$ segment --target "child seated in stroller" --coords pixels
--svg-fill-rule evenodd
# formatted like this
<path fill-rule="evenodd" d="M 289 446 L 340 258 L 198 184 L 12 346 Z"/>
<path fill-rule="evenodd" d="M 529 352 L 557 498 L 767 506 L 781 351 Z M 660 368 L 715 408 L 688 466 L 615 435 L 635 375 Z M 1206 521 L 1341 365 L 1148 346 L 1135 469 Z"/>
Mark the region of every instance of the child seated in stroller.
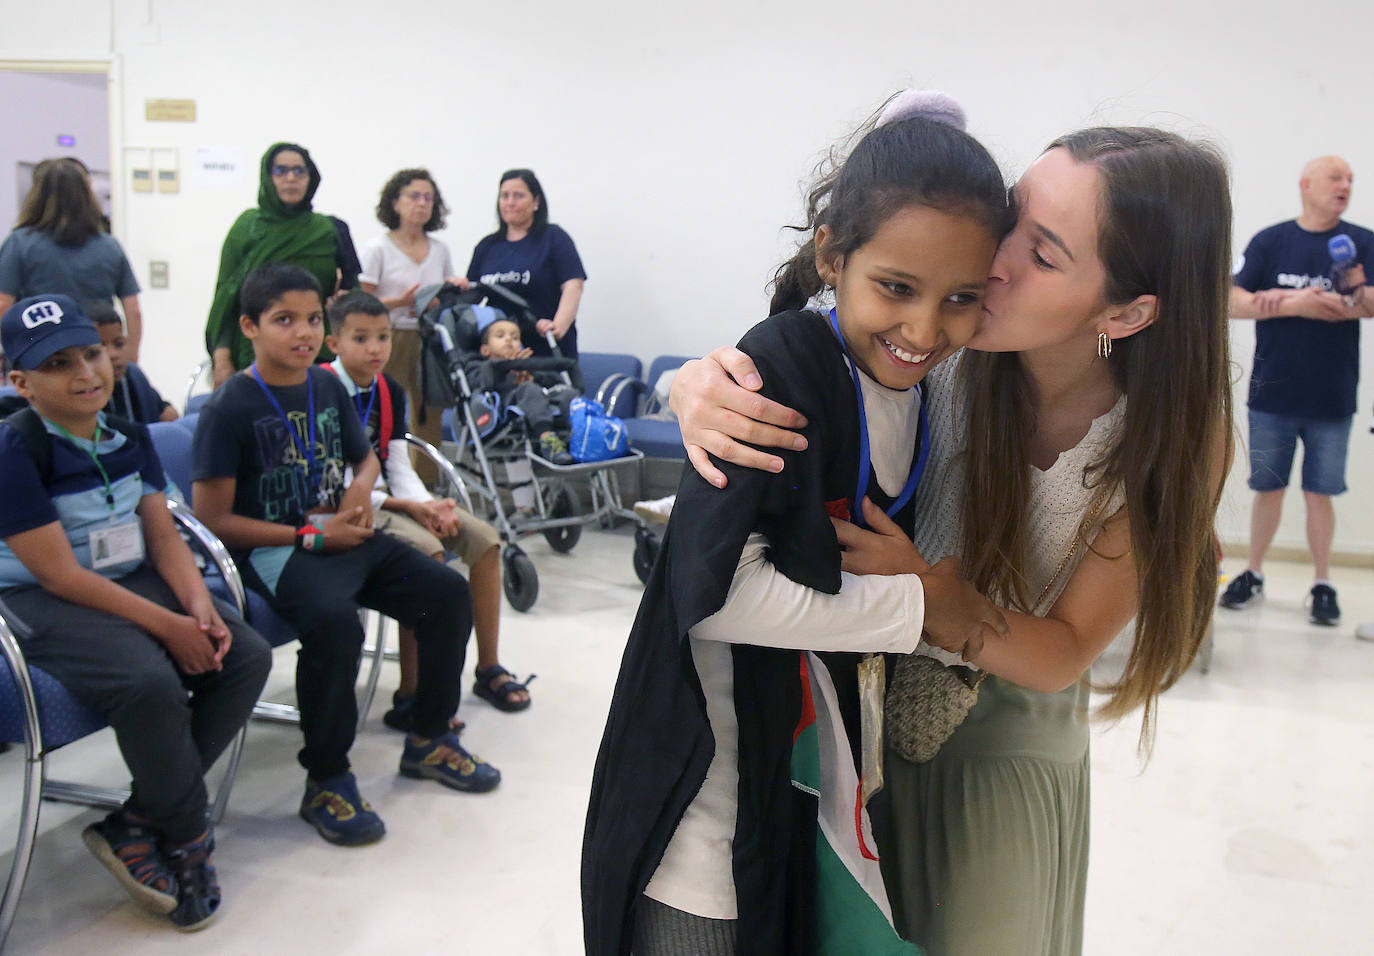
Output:
<path fill-rule="evenodd" d="M 505 369 L 499 360 L 517 360 L 531 358 L 532 350 L 523 346 L 520 325 L 494 311 L 483 310 L 477 323 L 480 340 L 480 357 L 475 356 L 466 363 L 465 371 L 472 389 L 474 418 L 479 428 L 485 429 L 488 424 L 499 424 L 507 410 L 515 410 L 526 422 L 530 435 L 536 439 L 539 456 L 556 465 L 571 465 L 574 460 L 564 439 L 555 431 L 554 422 L 556 405 L 563 421 L 567 422 L 567 405 L 574 393 L 556 373 Z M 492 408 L 491 395 L 496 396 L 499 406 Z"/>

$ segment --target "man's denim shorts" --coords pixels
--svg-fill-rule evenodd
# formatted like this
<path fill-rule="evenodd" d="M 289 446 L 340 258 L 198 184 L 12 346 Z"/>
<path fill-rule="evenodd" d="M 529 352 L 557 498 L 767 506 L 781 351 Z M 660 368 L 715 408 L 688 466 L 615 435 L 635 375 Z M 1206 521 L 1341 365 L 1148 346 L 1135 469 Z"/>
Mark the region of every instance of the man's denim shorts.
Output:
<path fill-rule="evenodd" d="M 1251 471 L 1248 487 L 1259 492 L 1285 489 L 1289 482 L 1297 441 L 1301 439 L 1303 446 L 1302 487 L 1305 492 L 1331 496 L 1347 491 L 1345 476 L 1351 419 L 1316 419 L 1280 415 L 1249 409 L 1250 448 L 1249 452 Z"/>

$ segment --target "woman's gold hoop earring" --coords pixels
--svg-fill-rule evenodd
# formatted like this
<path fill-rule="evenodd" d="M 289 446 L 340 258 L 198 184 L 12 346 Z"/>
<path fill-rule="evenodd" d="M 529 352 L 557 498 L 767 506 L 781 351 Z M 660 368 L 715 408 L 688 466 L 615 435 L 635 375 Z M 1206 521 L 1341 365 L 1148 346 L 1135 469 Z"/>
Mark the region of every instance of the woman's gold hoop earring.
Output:
<path fill-rule="evenodd" d="M 1100 331 L 1098 335 L 1097 349 L 1097 353 L 1100 358 L 1105 359 L 1109 358 L 1112 350 L 1112 340 L 1107 331 Z"/>

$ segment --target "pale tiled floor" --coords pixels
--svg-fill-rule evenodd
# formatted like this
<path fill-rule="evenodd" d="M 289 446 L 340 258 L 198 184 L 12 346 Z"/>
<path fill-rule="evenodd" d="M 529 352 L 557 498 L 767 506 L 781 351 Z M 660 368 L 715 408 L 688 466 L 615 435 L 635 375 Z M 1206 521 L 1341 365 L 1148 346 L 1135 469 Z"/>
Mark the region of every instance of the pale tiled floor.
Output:
<path fill-rule="evenodd" d="M 327 846 L 294 816 L 303 778 L 293 759 L 299 741 L 294 728 L 256 723 L 216 855 L 228 901 L 220 922 L 191 940 L 134 907 L 80 843 L 79 832 L 95 813 L 48 803 L 30 877 L 7 953 L 331 953 L 418 952 L 553 954 L 581 952 L 577 863 L 588 781 L 620 652 L 640 594 L 625 534 L 588 533 L 570 557 L 554 554 L 538 540 L 528 548 L 541 572 L 542 596 L 531 614 L 505 613 L 503 658 L 513 670 L 538 672 L 531 711 L 509 716 L 465 697 L 466 743 L 502 769 L 505 782 L 492 794 L 471 797 L 395 776 L 400 738 L 380 725 L 380 706 L 353 750 L 360 782 L 388 824 L 388 837 L 375 847 L 351 850 Z M 1299 604 L 1309 581 L 1302 567 L 1272 565 L 1267 605 L 1241 612 L 1221 612 L 1211 673 L 1190 673 L 1163 701 L 1154 756 L 1141 772 L 1134 721 L 1101 732 L 1094 742 L 1094 811 L 1086 951 L 1091 954 L 1368 953 L 1374 915 L 1374 646 L 1352 638 L 1355 621 L 1374 618 L 1374 571 L 1337 572 L 1346 621 L 1334 630 L 1309 626 Z M 53 763 L 54 775 L 118 784 L 121 766 L 107 734 L 60 751 Z M 14 752 L 0 757 L 1 834 L 12 833 L 20 779 Z M 289 686 L 292 658 L 282 650 L 273 684 Z"/>

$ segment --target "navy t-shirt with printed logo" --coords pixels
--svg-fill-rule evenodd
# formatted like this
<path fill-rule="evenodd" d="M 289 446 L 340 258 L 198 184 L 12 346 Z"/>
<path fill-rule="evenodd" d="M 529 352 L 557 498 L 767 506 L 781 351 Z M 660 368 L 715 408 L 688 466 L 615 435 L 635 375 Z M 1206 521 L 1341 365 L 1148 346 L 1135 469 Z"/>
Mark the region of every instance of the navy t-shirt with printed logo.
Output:
<path fill-rule="evenodd" d="M 59 521 L 79 564 L 93 570 L 89 538 L 93 530 L 139 520 L 135 512 L 145 496 L 163 491 L 167 482 L 145 426 L 135 425 L 132 438 L 108 428 L 102 412 L 100 442 L 66 438 L 45 419 L 52 450 L 50 475 L 44 482 L 21 434 L 10 426 L 0 424 L 0 539 Z M 6 544 L 0 541 L 0 589 L 38 583 L 34 577 Z M 103 567 L 96 572 L 114 580 L 134 571 L 143 561 L 137 559 Z M 94 448 L 109 479 L 114 508 L 106 501 L 106 485 L 89 452 Z"/>
<path fill-rule="evenodd" d="M 1354 414 L 1359 373 L 1360 320 L 1326 321 L 1288 315 L 1256 322 L 1256 346 L 1248 402 L 1252 409 L 1278 415 L 1320 419 L 1342 419 Z M 1336 235 L 1347 234 L 1356 245 L 1356 261 L 1363 264 L 1367 278 L 1374 282 L 1374 232 L 1342 221 L 1334 229 L 1310 233 L 1292 220 L 1263 229 L 1250 241 L 1233 282 L 1251 293 L 1275 288 L 1298 289 L 1314 286 L 1330 290 L 1333 264 L 1327 242 Z"/>
<path fill-rule="evenodd" d="M 467 272 L 468 280 L 499 284 L 525 299 L 536 319 L 552 319 L 557 311 L 563 282 L 573 279 L 586 279 L 586 274 L 573 241 L 562 228 L 549 223 L 544 229 L 532 232 L 514 243 L 504 238 L 504 230 L 484 237 L 476 246 Z M 577 358 L 577 328 L 575 322 L 559 342 L 560 351 L 564 357 Z M 526 336 L 523 344 L 532 349 L 534 356 L 550 356 L 551 350 L 542 338 Z"/>
<path fill-rule="evenodd" d="M 309 471 L 300 457 L 309 440 L 307 384 L 271 388 L 295 435 L 254 377 L 248 371 L 231 376 L 210 398 L 201 411 L 193 443 L 192 481 L 228 477 L 236 478 L 234 514 L 295 527 L 305 524 L 307 512 L 335 512 L 346 489 L 345 470 L 365 459 L 371 449 L 347 390 L 330 370 L 313 366 L 308 373 L 315 396 L 315 446 Z M 272 591 L 292 549 L 288 547 L 255 548 L 249 558 L 260 578 Z"/>

